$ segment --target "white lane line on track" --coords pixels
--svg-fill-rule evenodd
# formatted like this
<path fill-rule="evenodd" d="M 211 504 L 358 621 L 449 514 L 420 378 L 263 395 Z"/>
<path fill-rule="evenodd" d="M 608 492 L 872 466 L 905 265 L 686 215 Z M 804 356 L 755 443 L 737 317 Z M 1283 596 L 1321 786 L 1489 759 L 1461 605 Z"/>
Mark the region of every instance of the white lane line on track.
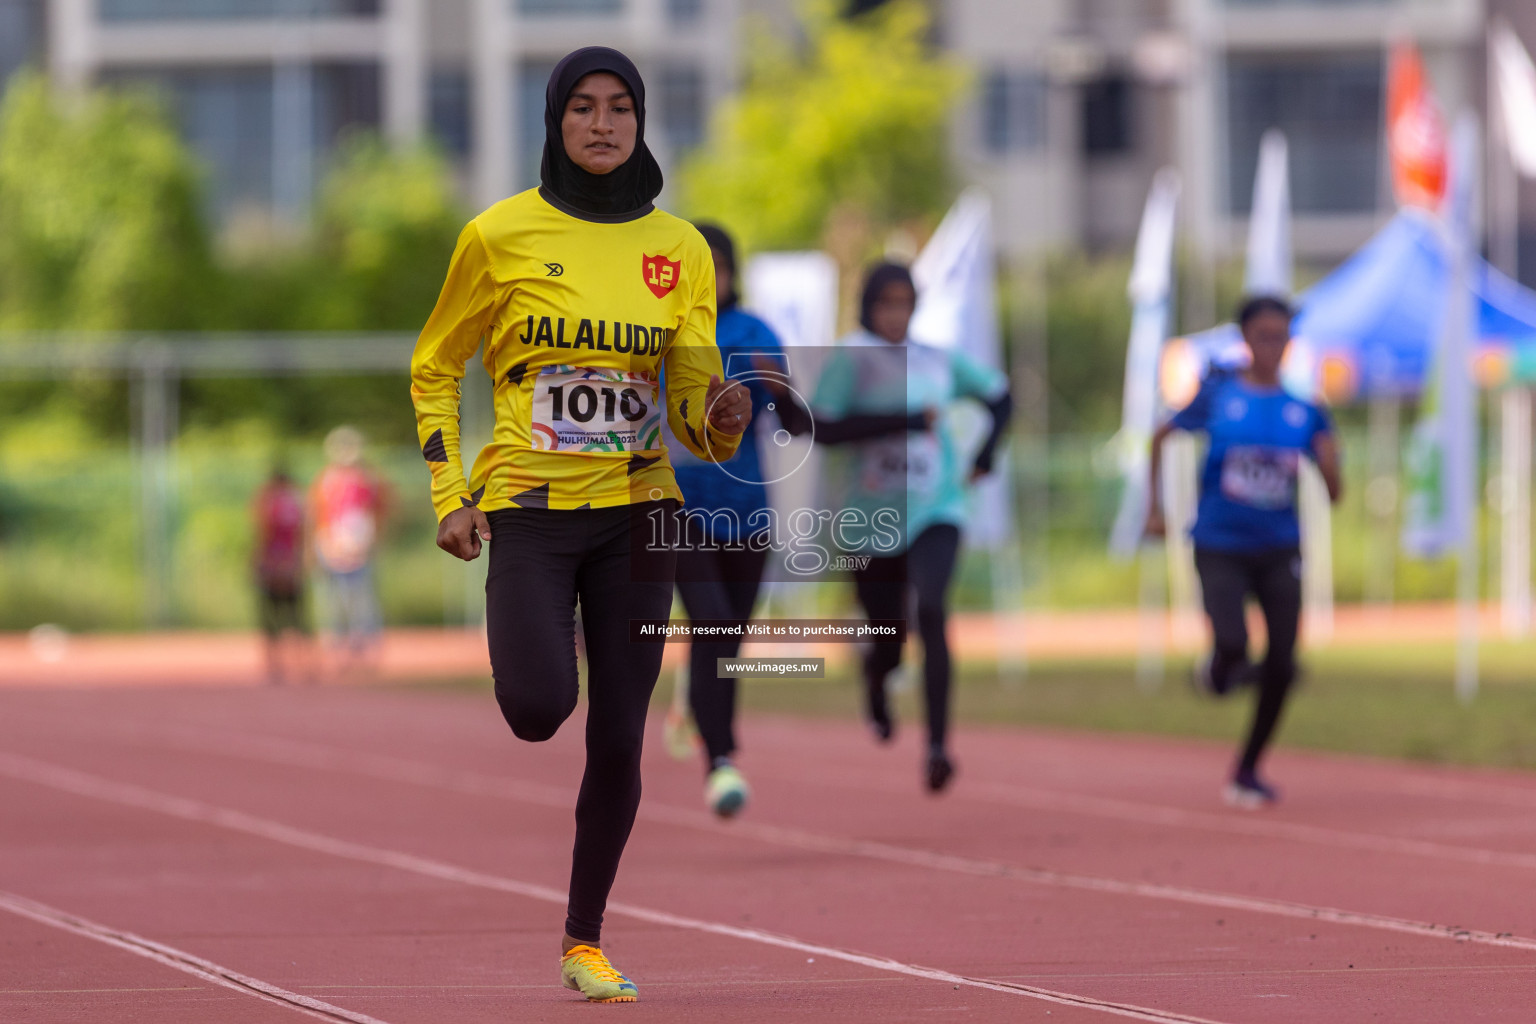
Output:
<path fill-rule="evenodd" d="M 1496 850 L 1266 819 L 1249 814 L 1220 814 L 1022 786 L 971 782 L 946 797 L 951 801 L 992 804 L 1168 828 L 1181 828 L 1294 842 L 1311 845 L 1530 871 L 1536 869 L 1536 854 Z M 475 783 L 476 775 L 398 758 L 345 750 L 311 742 L 240 734 L 222 734 L 210 741 L 208 733 L 172 728 L 143 729 L 131 727 L 111 730 L 114 735 L 140 737 L 154 743 L 169 742 L 189 751 L 274 760 L 303 766 L 358 771 L 394 780 L 439 786 L 456 777 L 465 792 L 474 792 L 477 785 L 500 784 L 502 796 L 515 795 L 530 802 L 551 801 L 563 809 L 571 805 L 571 798 L 563 788 L 480 775 Z M 911 788 L 894 782 L 887 776 L 841 769 L 833 776 L 778 772 L 768 776 L 797 784 L 825 787 L 829 784 L 905 796 Z"/>
<path fill-rule="evenodd" d="M 1283 900 L 1229 894 L 1172 885 L 1126 881 L 951 855 L 872 841 L 829 836 L 792 828 L 738 820 L 725 827 L 708 814 L 645 800 L 638 811 L 641 819 L 707 832 L 715 836 L 744 838 L 810 851 L 878 860 L 913 867 L 1114 895 L 1148 898 L 1215 908 L 1367 928 L 1403 934 L 1536 952 L 1536 939 Z M 376 779 L 540 805 L 563 811 L 575 805 L 576 792 L 562 787 L 447 768 L 392 756 L 358 752 L 305 741 L 271 738 L 222 736 L 215 740 L 180 736 L 171 741 L 185 749 L 297 767 L 355 774 Z"/>
<path fill-rule="evenodd" d="M 1249 812 L 1234 812 L 1228 815 L 1020 786 L 972 782 L 947 797 L 955 801 L 1007 806 L 1132 823 L 1275 839 L 1321 846 L 1536 871 L 1536 854 L 1495 850 L 1266 819 Z M 888 779 L 871 773 L 837 772 L 839 783 L 853 789 L 889 793 L 908 793 L 909 787 L 897 786 Z M 780 780 L 825 787 L 828 779 L 791 772 L 771 775 Z"/>
<path fill-rule="evenodd" d="M 1536 808 L 1536 791 L 1512 785 L 1495 782 L 1478 783 L 1449 779 L 1415 777 L 1399 781 L 1391 787 L 1393 791 L 1415 796 L 1428 797 L 1457 802 L 1474 801 L 1530 809 Z"/>
<path fill-rule="evenodd" d="M 1281 840 L 1303 844 L 1523 870 L 1536 870 L 1536 854 L 1498 850 L 1265 819 L 1251 814 L 1220 814 L 1046 789 L 972 781 L 946 798 L 952 801 L 1002 805 L 1108 820 Z M 325 762 L 306 765 L 357 771 L 340 763 L 341 750 L 305 741 L 222 733 L 216 744 L 208 741 L 209 732 L 163 727 L 152 730 L 129 726 L 102 730 L 106 735 L 172 742 L 189 751 L 265 758 L 307 758 Z M 1436 798 L 1491 801 L 1508 806 L 1536 806 L 1536 791 L 1528 805 L 1525 792 L 1513 786 L 1501 794 L 1465 792 L 1467 785 L 1453 780 L 1406 780 L 1393 791 Z M 778 771 L 766 777 L 825 788 L 831 778 L 851 789 L 908 795 L 911 788 L 894 783 L 888 776 L 842 768 L 833 776 Z M 447 769 L 366 753 L 346 751 L 347 756 L 366 759 L 381 776 L 430 785 L 438 782 L 392 774 L 402 764 L 443 777 L 456 774 Z M 556 799 L 570 805 L 565 790 L 534 783 L 498 782 L 519 787 L 526 800 Z M 225 744 L 245 747 L 256 754 L 225 748 Z"/>
<path fill-rule="evenodd" d="M 0 891 L 0 909 L 140 956 L 222 987 L 335 1024 L 340 1020 L 356 1024 L 386 1024 L 379 1019 L 339 1007 L 248 976 L 181 950 L 132 933 L 115 929 L 12 893 Z"/>
<path fill-rule="evenodd" d="M 1217 814 L 1057 791 L 972 782 L 947 798 L 962 802 L 997 803 L 1039 810 L 1173 828 L 1189 828 L 1332 847 L 1536 871 L 1536 854 L 1494 850 L 1229 814 Z M 285 738 L 222 734 L 210 741 L 208 734 L 171 728 L 148 730 L 132 728 L 114 732 L 134 735 L 155 743 L 171 742 L 189 751 L 271 760 L 300 766 L 347 770 L 426 785 L 444 785 L 454 780 L 466 792 L 476 792 L 478 787 L 501 788 L 503 797 L 514 791 L 521 800 L 552 802 L 563 809 L 571 804 L 570 794 L 563 788 L 453 770 L 421 762 Z M 908 796 L 910 788 L 892 782 L 888 776 L 839 770 L 834 777 L 840 785 L 854 780 L 853 788 Z M 786 781 L 825 787 L 829 776 L 812 777 L 792 772 L 773 775 Z"/>
<path fill-rule="evenodd" d="M 235 831 L 314 852 L 410 872 L 440 880 L 502 892 L 563 906 L 567 903 L 566 893 L 549 887 L 474 871 L 436 860 L 328 836 L 245 813 L 112 780 L 19 755 L 0 753 L 0 774 L 81 796 Z M 1022 984 L 975 978 L 873 955 L 867 955 L 803 941 L 788 936 L 697 919 L 625 903 L 609 903 L 608 912 L 655 924 L 707 933 L 834 959 L 896 974 L 1018 996 L 1160 1024 L 1222 1024 L 1208 1019 L 1131 1004 L 1111 1002 Z M 383 1024 L 368 1018 L 361 1024 Z"/>

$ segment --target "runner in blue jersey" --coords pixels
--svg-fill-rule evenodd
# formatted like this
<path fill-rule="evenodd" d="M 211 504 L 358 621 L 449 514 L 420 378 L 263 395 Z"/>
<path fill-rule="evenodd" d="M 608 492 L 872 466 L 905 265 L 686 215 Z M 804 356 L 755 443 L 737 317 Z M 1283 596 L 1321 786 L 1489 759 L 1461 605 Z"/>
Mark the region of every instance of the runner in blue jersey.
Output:
<path fill-rule="evenodd" d="M 677 482 L 686 502 L 682 517 L 685 541 L 678 549 L 677 587 L 690 621 L 708 620 L 743 623 L 750 618 L 764 572 L 768 545 L 751 543 L 752 515 L 769 506 L 760 448 L 775 426 L 760 418 L 750 426 L 734 456 L 723 463 L 706 462 L 690 455 L 682 445 L 669 446 Z M 717 678 L 717 659 L 737 656 L 741 638 L 724 638 L 691 642 L 687 699 L 704 746 L 706 765 L 705 803 L 720 817 L 734 817 L 745 805 L 750 789 L 733 759 L 737 747 L 734 726 L 737 691 L 736 678 Z M 764 380 L 783 371 L 781 344 L 766 323 L 740 309 L 734 244 L 723 228 L 698 224 L 714 258 L 718 313 L 716 337 L 727 378 L 743 379 L 752 397 L 754 416 L 772 408 L 799 429 L 797 407 L 776 404 Z"/>
<path fill-rule="evenodd" d="M 1258 763 L 1275 730 L 1295 674 L 1295 653 L 1302 597 L 1299 520 L 1295 501 L 1301 459 L 1313 458 L 1335 504 L 1341 492 L 1340 457 L 1330 418 L 1321 407 L 1288 394 L 1281 385 L 1280 366 L 1290 338 L 1291 309 L 1282 299 L 1264 296 L 1247 299 L 1239 314 L 1240 327 L 1251 354 L 1250 366 L 1237 372 L 1213 371 L 1194 399 L 1154 433 L 1152 441 L 1150 507 L 1146 533 L 1161 537 L 1166 530 L 1159 493 L 1162 442 L 1175 430 L 1204 431 L 1210 444 L 1201 477 L 1197 519 L 1191 532 L 1205 609 L 1213 630 L 1213 651 L 1196 670 L 1196 685 L 1216 695 L 1225 695 L 1250 674 L 1244 604 L 1251 593 L 1262 608 L 1268 637 L 1265 658 L 1257 668 L 1258 701 L 1248 737 L 1225 795 L 1232 804 L 1251 809 L 1275 802 L 1278 793 L 1258 775 Z"/>
<path fill-rule="evenodd" d="M 1005 375 L 960 353 L 912 342 L 907 333 L 916 303 L 916 289 L 906 267 L 883 263 L 869 271 L 861 301 L 860 330 L 845 339 L 822 370 L 812 404 L 817 442 L 846 447 L 849 458 L 840 475 L 839 510 L 870 526 L 865 536 L 839 522 L 838 542 L 855 555 L 874 552 L 854 574 L 857 598 L 871 620 L 906 619 L 909 595 L 915 599 L 916 622 L 924 651 L 924 690 L 928 732 L 925 784 L 932 793 L 945 789 L 955 772 L 947 745 L 951 663 L 946 634 L 947 594 L 956 566 L 966 514 L 966 486 L 992 470 L 995 451 L 1011 415 L 1012 403 Z M 867 716 L 878 740 L 888 743 L 894 731 L 886 690 L 887 677 L 901 663 L 901 640 L 880 640 L 870 643 L 863 664 Z M 987 408 L 992 426 L 977 452 L 967 462 L 952 430 L 949 407 L 968 398 Z"/>

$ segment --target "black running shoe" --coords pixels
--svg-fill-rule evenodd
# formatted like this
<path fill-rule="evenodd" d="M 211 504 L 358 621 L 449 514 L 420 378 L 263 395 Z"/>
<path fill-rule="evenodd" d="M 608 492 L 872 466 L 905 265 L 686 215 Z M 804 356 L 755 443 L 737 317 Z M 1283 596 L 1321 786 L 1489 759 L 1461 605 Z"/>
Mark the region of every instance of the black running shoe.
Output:
<path fill-rule="evenodd" d="M 1211 672 L 1213 660 L 1211 654 L 1206 653 L 1192 666 L 1190 682 L 1193 689 L 1198 693 L 1208 696 L 1216 696 L 1220 695 Z"/>
<path fill-rule="evenodd" d="M 1273 805 L 1279 801 L 1279 793 L 1275 788 L 1259 778 L 1255 772 L 1240 771 L 1236 773 L 1223 792 L 1223 797 L 1229 805 L 1246 810 L 1256 810 Z"/>
<path fill-rule="evenodd" d="M 1261 667 L 1255 663 L 1245 662 L 1218 679 L 1213 671 L 1214 665 L 1213 655 L 1207 653 L 1196 662 L 1191 671 L 1191 684 L 1198 694 L 1220 698 L 1228 696 L 1240 688 L 1258 686 Z"/>
<path fill-rule="evenodd" d="M 890 711 L 886 691 L 885 680 L 866 680 L 866 717 L 875 739 L 882 744 L 888 744 L 893 740 L 895 727 Z"/>
<path fill-rule="evenodd" d="M 938 793 L 947 788 L 955 773 L 955 768 L 947 753 L 941 750 L 930 751 L 926 769 L 926 780 L 927 789 L 932 793 Z"/>

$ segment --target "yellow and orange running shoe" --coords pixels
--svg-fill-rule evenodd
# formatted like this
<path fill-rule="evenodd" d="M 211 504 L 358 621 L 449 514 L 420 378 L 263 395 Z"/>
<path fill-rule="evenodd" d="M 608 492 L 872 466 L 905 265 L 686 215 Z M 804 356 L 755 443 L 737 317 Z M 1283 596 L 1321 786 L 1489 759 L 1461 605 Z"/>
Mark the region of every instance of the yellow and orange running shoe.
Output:
<path fill-rule="evenodd" d="M 577 945 L 561 957 L 562 982 L 567 988 L 581 992 L 589 1002 L 612 1003 L 637 1001 L 638 991 L 633 982 L 615 969 L 599 948 L 587 945 Z"/>

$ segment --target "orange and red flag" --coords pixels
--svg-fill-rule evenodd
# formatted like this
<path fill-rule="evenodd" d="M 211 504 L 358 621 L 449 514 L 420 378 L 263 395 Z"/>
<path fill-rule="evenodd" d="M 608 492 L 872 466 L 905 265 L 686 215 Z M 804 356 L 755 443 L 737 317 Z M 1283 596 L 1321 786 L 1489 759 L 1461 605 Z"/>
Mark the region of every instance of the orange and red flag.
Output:
<path fill-rule="evenodd" d="M 1387 137 L 1394 192 L 1399 206 L 1416 206 L 1437 212 L 1445 196 L 1447 176 L 1447 138 L 1443 116 L 1430 90 L 1422 60 L 1417 49 L 1409 42 L 1394 44 L 1390 59 L 1387 88 Z"/>

